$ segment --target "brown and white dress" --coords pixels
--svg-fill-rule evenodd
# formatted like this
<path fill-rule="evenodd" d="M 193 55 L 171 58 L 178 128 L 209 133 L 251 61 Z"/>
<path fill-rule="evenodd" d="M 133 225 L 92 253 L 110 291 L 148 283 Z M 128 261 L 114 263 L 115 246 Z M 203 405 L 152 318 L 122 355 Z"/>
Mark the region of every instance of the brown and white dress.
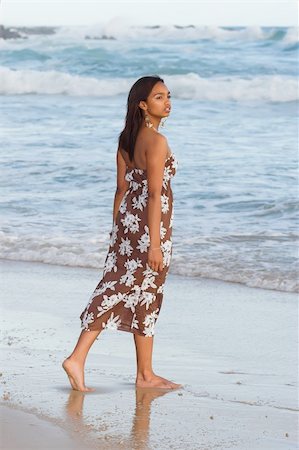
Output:
<path fill-rule="evenodd" d="M 161 309 L 165 280 L 169 269 L 172 252 L 173 194 L 171 187 L 171 178 L 175 175 L 178 163 L 173 152 L 165 161 L 161 200 L 161 215 L 160 232 L 161 248 L 163 256 L 163 270 L 158 272 L 151 269 L 148 264 L 148 248 L 150 244 L 148 221 L 148 183 L 146 170 L 127 167 L 125 178 L 129 183 L 129 187 L 123 198 L 110 234 L 110 244 L 103 271 L 103 276 L 94 290 L 85 309 L 80 315 L 81 326 L 85 331 L 107 329 L 127 331 L 148 337 L 154 336 L 155 324 Z"/>

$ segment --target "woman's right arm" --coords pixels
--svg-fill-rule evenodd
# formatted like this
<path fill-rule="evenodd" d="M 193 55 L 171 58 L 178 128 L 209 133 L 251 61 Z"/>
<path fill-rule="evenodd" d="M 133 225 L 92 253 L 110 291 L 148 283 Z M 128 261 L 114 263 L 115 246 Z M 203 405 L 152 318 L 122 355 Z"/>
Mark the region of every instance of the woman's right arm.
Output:
<path fill-rule="evenodd" d="M 147 178 L 148 182 L 148 220 L 150 240 L 150 245 L 148 255 L 148 262 L 150 267 L 155 271 L 163 270 L 163 256 L 160 247 L 160 234 L 161 212 L 161 196 L 165 164 L 165 160 L 168 152 L 167 137 L 157 134 L 155 137 L 153 145 L 146 153 Z"/>
<path fill-rule="evenodd" d="M 115 223 L 117 214 L 118 213 L 121 202 L 125 193 L 128 190 L 129 186 L 129 182 L 125 180 L 126 171 L 126 167 L 127 169 L 126 163 L 122 156 L 120 152 L 120 151 L 119 147 L 118 150 L 116 154 L 117 176 L 117 184 L 114 198 L 113 207 L 113 224 Z"/>

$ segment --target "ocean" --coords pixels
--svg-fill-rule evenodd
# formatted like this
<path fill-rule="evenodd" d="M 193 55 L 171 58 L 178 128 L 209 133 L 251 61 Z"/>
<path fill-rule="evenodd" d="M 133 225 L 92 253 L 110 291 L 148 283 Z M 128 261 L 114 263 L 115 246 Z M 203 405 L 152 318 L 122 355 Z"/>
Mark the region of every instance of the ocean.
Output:
<path fill-rule="evenodd" d="M 162 130 L 178 160 L 178 171 L 172 182 L 174 198 L 173 251 L 170 273 L 186 277 L 209 278 L 240 283 L 250 286 L 298 293 L 298 127 L 296 118 L 298 110 L 298 29 L 278 27 L 131 26 L 115 22 L 90 27 L 57 27 L 50 32 L 28 28 L 19 31 L 23 38 L 0 39 L 1 151 L 1 206 L 0 258 L 98 269 L 101 274 L 109 245 L 114 194 L 116 185 L 116 154 L 118 137 L 124 125 L 127 96 L 131 86 L 140 76 L 157 74 L 163 78 L 172 95 L 172 110 Z"/>

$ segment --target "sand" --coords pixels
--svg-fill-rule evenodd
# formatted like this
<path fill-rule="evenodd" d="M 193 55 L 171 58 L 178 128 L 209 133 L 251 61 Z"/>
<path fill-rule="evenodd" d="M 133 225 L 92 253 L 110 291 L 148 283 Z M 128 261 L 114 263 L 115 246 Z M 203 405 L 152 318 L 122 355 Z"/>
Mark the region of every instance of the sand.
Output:
<path fill-rule="evenodd" d="M 32 413 L 24 412 L 14 408 L 4 406 L 0 406 L 1 428 L 1 441 L 0 443 L 1 449 L 10 450 L 46 450 L 50 449 L 77 450 L 83 450 L 84 447 L 80 445 L 76 439 L 71 439 L 65 430 L 53 425 L 50 421 L 42 420 Z"/>
<path fill-rule="evenodd" d="M 17 449 L 23 438 L 30 449 L 40 448 L 73 449 L 77 448 L 159 450 L 180 449 L 294 450 L 298 441 L 296 430 L 298 415 L 297 366 L 298 294 L 251 288 L 242 285 L 214 280 L 185 278 L 169 274 L 162 308 L 156 328 L 153 363 L 155 372 L 184 386 L 179 391 L 141 390 L 135 388 L 136 363 L 133 334 L 121 331 L 103 331 L 91 349 L 86 366 L 86 380 L 88 385 L 96 388 L 95 392 L 83 394 L 72 391 L 60 363 L 71 351 L 80 332 L 79 315 L 102 274 L 95 269 L 73 268 L 35 263 L 1 261 L 1 373 L 0 378 L 3 425 L 1 436 L 2 448 Z M 44 437 L 49 446 L 43 448 L 40 439 Z"/>

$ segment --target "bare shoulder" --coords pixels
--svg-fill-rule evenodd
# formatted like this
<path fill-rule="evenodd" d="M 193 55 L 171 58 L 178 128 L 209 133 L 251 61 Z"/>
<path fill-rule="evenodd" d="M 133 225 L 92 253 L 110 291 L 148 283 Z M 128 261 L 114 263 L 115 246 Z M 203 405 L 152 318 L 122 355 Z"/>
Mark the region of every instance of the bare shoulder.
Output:
<path fill-rule="evenodd" d="M 146 153 L 146 157 L 155 158 L 166 158 L 168 151 L 168 145 L 167 138 L 163 135 L 159 133 L 155 132 L 156 133 L 152 133 L 152 135 L 148 143 Z"/>
<path fill-rule="evenodd" d="M 166 136 L 154 130 L 147 128 L 143 128 L 143 130 L 139 133 L 143 136 L 142 138 L 143 140 L 144 138 L 148 145 L 152 144 L 156 145 L 155 144 L 165 141 L 167 142 L 167 140 Z"/>
<path fill-rule="evenodd" d="M 154 132 L 156 133 L 153 133 L 153 140 L 155 143 L 160 145 L 167 144 L 167 140 L 166 136 L 158 132 Z"/>

